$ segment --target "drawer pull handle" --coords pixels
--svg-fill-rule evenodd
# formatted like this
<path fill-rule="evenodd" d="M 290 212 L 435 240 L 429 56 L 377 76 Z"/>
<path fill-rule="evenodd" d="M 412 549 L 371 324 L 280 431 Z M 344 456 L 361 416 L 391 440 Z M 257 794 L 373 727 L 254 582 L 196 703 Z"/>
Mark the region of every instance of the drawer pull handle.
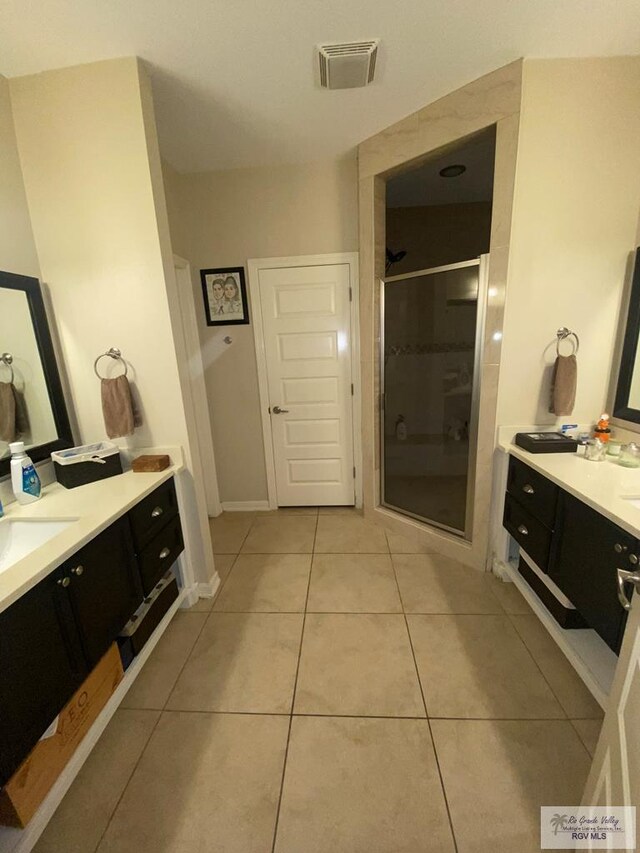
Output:
<path fill-rule="evenodd" d="M 526 493 L 526 494 L 533 495 L 535 492 L 534 488 L 529 484 L 525 484 L 522 488 L 522 491 Z"/>
<path fill-rule="evenodd" d="M 640 574 L 636 572 L 631 572 L 621 569 L 617 569 L 617 590 L 618 598 L 622 607 L 628 612 L 631 608 L 631 603 L 627 597 L 624 587 L 625 583 L 632 583 L 635 587 L 640 588 Z"/>
<path fill-rule="evenodd" d="M 526 526 L 522 524 L 520 525 L 519 525 L 517 529 L 519 533 L 525 536 L 526 536 L 530 533 L 529 532 Z"/>
<path fill-rule="evenodd" d="M 81 576 L 84 572 L 84 568 L 81 564 L 71 569 L 71 572 L 77 576 Z"/>
<path fill-rule="evenodd" d="M 152 518 L 156 518 L 162 515 L 164 511 L 162 507 L 158 506 L 157 506 L 152 510 L 151 515 Z"/>
<path fill-rule="evenodd" d="M 166 547 L 164 547 L 159 554 L 159 559 L 165 559 L 171 552 L 170 548 Z"/>
<path fill-rule="evenodd" d="M 628 546 L 620 544 L 621 543 L 616 543 L 614 546 L 614 551 L 619 554 L 627 551 L 628 550 Z"/>
<path fill-rule="evenodd" d="M 70 578 L 66 576 L 57 580 L 58 585 L 62 586 L 63 588 L 67 588 L 70 584 Z"/>

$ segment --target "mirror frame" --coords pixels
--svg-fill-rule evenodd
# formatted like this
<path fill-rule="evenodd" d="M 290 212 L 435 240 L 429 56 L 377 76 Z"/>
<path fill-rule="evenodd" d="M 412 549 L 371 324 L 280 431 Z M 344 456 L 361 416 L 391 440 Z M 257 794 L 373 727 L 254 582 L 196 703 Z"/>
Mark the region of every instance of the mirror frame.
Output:
<path fill-rule="evenodd" d="M 628 310 L 613 408 L 613 417 L 622 420 L 633 423 L 640 424 L 640 408 L 629 407 L 629 397 L 640 335 L 640 247 L 636 249 L 634 270 L 631 285 Z"/>
<path fill-rule="evenodd" d="M 73 446 L 73 436 L 63 390 L 40 283 L 36 278 L 0 271 L 0 288 L 23 291 L 26 295 L 39 354 L 41 361 L 50 403 L 58 437 L 53 441 L 27 448 L 28 454 L 34 463 L 50 459 L 51 452 Z M 10 457 L 0 460 L 0 478 L 10 473 Z"/>

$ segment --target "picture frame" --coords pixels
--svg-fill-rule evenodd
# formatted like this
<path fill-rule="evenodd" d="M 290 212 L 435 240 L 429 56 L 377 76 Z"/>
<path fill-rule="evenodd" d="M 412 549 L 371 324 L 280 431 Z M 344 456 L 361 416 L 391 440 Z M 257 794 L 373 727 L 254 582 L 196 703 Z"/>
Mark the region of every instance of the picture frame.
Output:
<path fill-rule="evenodd" d="M 200 274 L 207 326 L 215 326 L 249 324 L 249 318 L 248 303 L 244 267 L 223 267 L 219 268 L 201 269 Z"/>

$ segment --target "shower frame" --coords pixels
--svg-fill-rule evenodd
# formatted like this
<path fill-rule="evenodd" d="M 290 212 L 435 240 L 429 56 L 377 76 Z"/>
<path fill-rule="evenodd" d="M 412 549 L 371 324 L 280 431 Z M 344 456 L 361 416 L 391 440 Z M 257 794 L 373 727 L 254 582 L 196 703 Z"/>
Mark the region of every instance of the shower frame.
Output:
<path fill-rule="evenodd" d="M 484 343 L 486 310 L 488 290 L 488 277 L 489 255 L 484 253 L 479 258 L 383 278 L 379 282 L 380 328 L 379 351 L 380 390 L 378 415 L 379 421 L 380 498 L 381 506 L 430 526 L 447 532 L 470 542 L 472 538 L 480 403 L 481 392 L 482 358 Z M 478 267 L 478 289 L 477 296 L 473 370 L 469 428 L 469 450 L 467 466 L 467 477 L 465 519 L 464 530 L 457 529 L 390 503 L 385 500 L 385 285 L 406 280 L 470 267 Z"/>

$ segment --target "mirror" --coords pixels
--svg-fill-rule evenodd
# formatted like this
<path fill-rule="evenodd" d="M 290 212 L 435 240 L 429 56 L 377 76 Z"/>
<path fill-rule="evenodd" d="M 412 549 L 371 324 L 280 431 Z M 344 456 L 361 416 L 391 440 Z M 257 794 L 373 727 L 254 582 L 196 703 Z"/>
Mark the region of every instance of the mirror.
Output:
<path fill-rule="evenodd" d="M 638 345 L 640 330 L 640 247 L 636 251 L 634 271 L 632 280 L 627 317 L 613 411 L 613 417 L 634 423 L 640 423 L 640 354 L 638 350 Z"/>
<path fill-rule="evenodd" d="M 24 441 L 26 449 L 34 462 L 46 460 L 52 451 L 73 445 L 73 440 L 40 286 L 37 279 L 0 271 L 0 477 L 9 472 L 9 442 Z"/>

